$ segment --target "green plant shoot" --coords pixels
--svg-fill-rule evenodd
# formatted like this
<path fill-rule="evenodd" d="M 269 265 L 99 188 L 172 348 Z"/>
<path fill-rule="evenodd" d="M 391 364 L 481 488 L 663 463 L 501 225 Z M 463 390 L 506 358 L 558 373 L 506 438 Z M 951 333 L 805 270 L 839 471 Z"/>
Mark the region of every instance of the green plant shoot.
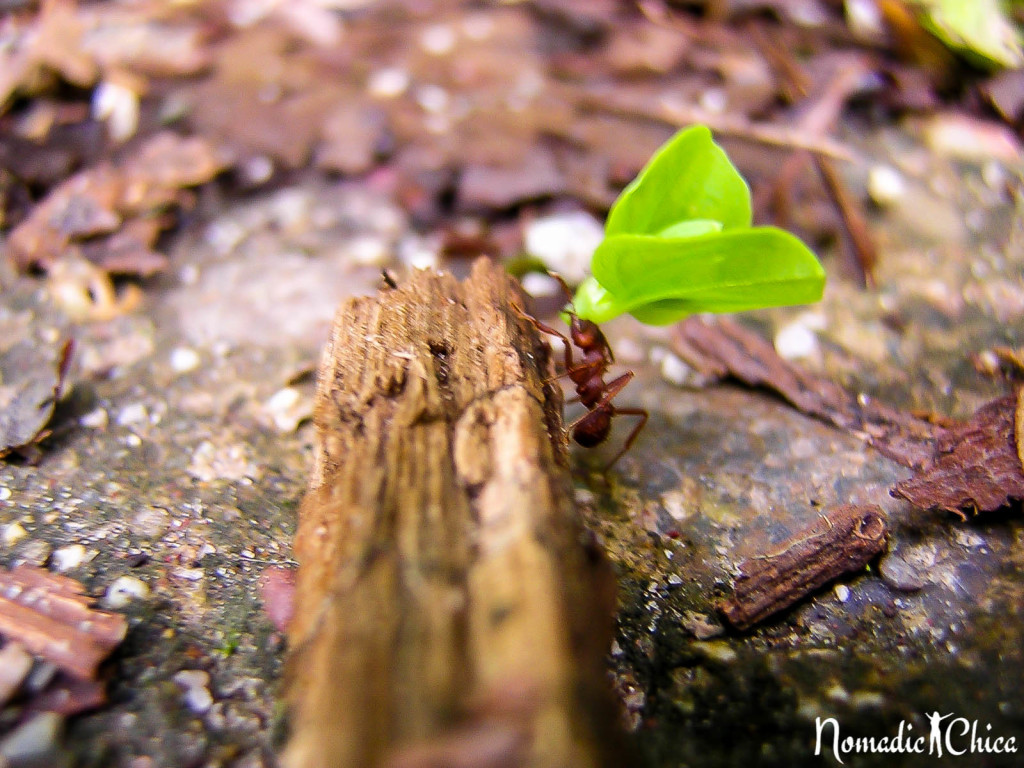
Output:
<path fill-rule="evenodd" d="M 648 164 L 615 202 L 606 219 L 605 236 L 590 261 L 592 275 L 579 286 L 572 302 L 580 318 L 600 323 L 627 312 L 646 324 L 665 325 L 697 312 L 727 312 L 814 302 L 822 297 L 825 275 L 816 257 L 798 238 L 776 227 L 752 227 L 750 193 L 747 184 L 705 126 L 694 126 L 681 131 L 654 154 Z"/>

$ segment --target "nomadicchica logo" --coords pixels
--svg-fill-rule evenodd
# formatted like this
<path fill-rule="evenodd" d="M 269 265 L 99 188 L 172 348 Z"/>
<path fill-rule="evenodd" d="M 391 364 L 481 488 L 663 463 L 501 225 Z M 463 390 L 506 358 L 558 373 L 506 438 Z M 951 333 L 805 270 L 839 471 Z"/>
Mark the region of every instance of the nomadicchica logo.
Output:
<path fill-rule="evenodd" d="M 838 762 L 843 765 L 845 756 L 861 753 L 886 753 L 925 754 L 936 757 L 991 753 L 1017 753 L 1016 737 L 995 734 L 991 724 L 956 716 L 952 713 L 942 714 L 936 711 L 925 715 L 929 733 L 915 732 L 913 724 L 901 720 L 895 733 L 878 737 L 864 737 L 842 736 L 839 721 L 835 717 L 815 718 L 816 738 L 814 755 L 822 755 L 829 748 Z"/>

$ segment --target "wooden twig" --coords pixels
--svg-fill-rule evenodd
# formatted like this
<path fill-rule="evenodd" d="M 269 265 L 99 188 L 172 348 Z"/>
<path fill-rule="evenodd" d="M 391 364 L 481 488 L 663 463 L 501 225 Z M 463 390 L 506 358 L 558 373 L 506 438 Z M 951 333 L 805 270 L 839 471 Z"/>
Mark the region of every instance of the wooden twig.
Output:
<path fill-rule="evenodd" d="M 282 759 L 286 767 L 571 766 L 622 765 L 602 663 L 611 638 L 614 580 L 598 550 L 586 541 L 574 512 L 561 416 L 561 393 L 549 382 L 549 350 L 511 305 L 520 299 L 513 281 L 498 267 L 480 260 L 465 283 L 428 271 L 373 298 L 350 300 L 340 309 L 322 363 L 315 410 L 316 458 L 310 489 L 301 506 L 295 550 L 299 563 L 287 685 L 292 733 Z"/>
<path fill-rule="evenodd" d="M 861 287 L 872 289 L 875 285 L 874 271 L 877 263 L 878 254 L 870 233 L 870 228 L 860 206 L 853 198 L 833 162 L 827 158 L 815 156 L 814 161 L 830 198 L 839 212 L 842 224 L 852 250 L 853 264 Z"/>
<path fill-rule="evenodd" d="M 630 101 L 610 92 L 584 93 L 578 97 L 579 105 L 593 110 L 646 119 L 677 127 L 684 127 L 699 123 L 708 126 L 714 133 L 785 149 L 800 149 L 845 161 L 855 161 L 858 157 L 849 147 L 833 139 L 780 125 L 755 122 L 734 114 L 712 112 L 691 104 L 678 101 L 660 100 L 654 107 L 647 101 Z"/>
<path fill-rule="evenodd" d="M 814 525 L 785 542 L 771 553 L 747 560 L 740 567 L 740 574 L 734 584 L 734 595 L 720 605 L 720 611 L 733 627 L 744 630 L 791 605 L 800 599 L 841 576 L 861 569 L 885 548 L 887 527 L 885 514 L 881 508 L 873 505 L 845 505 L 821 516 Z"/>

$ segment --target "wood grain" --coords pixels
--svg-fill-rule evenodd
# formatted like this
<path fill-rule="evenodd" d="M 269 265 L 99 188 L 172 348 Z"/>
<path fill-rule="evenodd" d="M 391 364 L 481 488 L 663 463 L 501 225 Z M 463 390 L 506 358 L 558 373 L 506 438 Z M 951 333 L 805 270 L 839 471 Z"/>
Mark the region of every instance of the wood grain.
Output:
<path fill-rule="evenodd" d="M 322 360 L 315 411 L 316 457 L 310 488 L 302 504 L 295 548 L 299 563 L 287 687 L 292 731 L 282 759 L 287 768 L 350 766 L 623 766 L 604 670 L 614 604 L 614 580 L 596 545 L 585 536 L 575 513 L 561 418 L 561 392 L 549 382 L 549 350 L 511 305 L 521 301 L 515 284 L 501 269 L 481 259 L 466 282 L 428 271 L 376 297 L 351 300 L 341 306 Z"/>

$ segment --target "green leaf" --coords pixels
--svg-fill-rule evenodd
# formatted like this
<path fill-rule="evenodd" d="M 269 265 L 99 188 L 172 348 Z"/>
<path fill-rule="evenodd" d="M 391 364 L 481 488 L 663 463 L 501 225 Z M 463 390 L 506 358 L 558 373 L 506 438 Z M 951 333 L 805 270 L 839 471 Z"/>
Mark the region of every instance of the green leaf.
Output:
<path fill-rule="evenodd" d="M 606 238 L 595 252 L 592 261 L 593 285 L 583 286 L 574 299 L 577 313 L 583 318 L 601 322 L 627 312 L 648 324 L 666 324 L 699 312 L 733 312 L 765 307 L 807 303 L 820 300 L 826 275 L 813 253 L 795 236 L 774 227 L 758 227 L 685 238 L 666 238 L 642 235 L 619 235 Z"/>
<path fill-rule="evenodd" d="M 606 221 L 606 237 L 622 234 L 655 235 L 681 222 L 694 219 L 704 219 L 719 222 L 724 230 L 749 227 L 752 219 L 749 188 L 726 154 L 712 139 L 711 132 L 706 126 L 696 125 L 681 131 L 659 149 L 637 177 L 623 192 L 613 205 Z"/>
<path fill-rule="evenodd" d="M 955 50 L 980 57 L 988 65 L 999 65 L 1012 68 L 1024 65 L 1020 34 L 1006 16 L 998 0 L 919 0 L 919 4 L 925 14 L 926 26 L 949 47 Z"/>

